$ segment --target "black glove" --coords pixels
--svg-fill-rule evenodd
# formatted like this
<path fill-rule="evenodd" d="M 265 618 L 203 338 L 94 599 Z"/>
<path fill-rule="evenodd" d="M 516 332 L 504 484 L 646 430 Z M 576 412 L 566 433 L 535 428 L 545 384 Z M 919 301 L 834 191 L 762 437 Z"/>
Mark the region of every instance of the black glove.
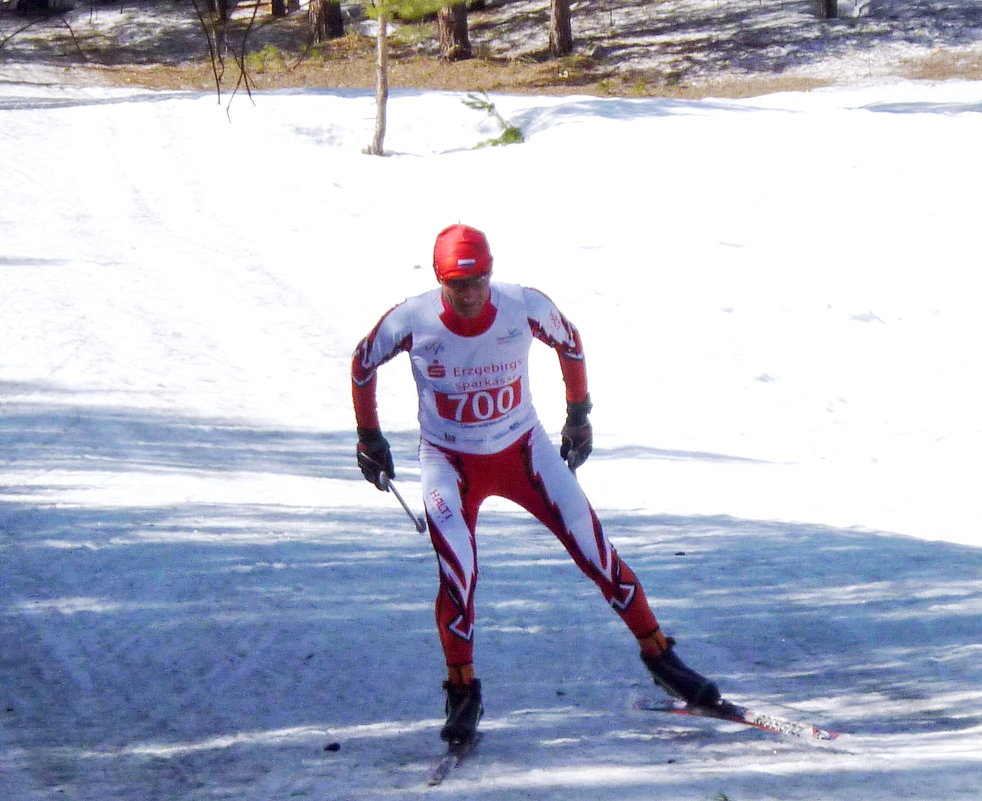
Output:
<path fill-rule="evenodd" d="M 593 408 L 588 394 L 584 401 L 577 403 L 573 402 L 567 403 L 567 418 L 561 432 L 562 436 L 560 452 L 561 457 L 567 462 L 570 470 L 574 471 L 584 463 L 592 451 L 592 427 L 587 416 Z"/>
<path fill-rule="evenodd" d="M 359 440 L 356 448 L 357 462 L 366 480 L 375 485 L 379 490 L 388 491 L 387 485 L 382 479 L 381 475 L 383 471 L 391 478 L 395 478 L 393 461 L 389 444 L 379 428 L 359 428 L 357 430 Z"/>

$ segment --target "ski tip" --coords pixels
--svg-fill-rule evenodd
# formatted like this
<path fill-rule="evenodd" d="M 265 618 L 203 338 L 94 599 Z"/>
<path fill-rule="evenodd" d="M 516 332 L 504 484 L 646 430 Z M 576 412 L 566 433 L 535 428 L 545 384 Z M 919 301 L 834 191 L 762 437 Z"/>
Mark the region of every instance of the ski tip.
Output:
<path fill-rule="evenodd" d="M 820 741 L 831 741 L 836 740 L 844 736 L 843 732 L 833 731 L 812 725 L 811 737 Z"/>

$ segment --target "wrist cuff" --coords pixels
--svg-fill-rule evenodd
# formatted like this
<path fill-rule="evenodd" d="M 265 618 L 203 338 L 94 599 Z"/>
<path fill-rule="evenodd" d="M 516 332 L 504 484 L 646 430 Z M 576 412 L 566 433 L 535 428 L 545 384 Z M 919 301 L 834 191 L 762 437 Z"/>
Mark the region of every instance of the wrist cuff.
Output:
<path fill-rule="evenodd" d="M 384 437 L 380 428 L 374 427 L 369 428 L 357 427 L 356 429 L 359 441 L 363 444 L 371 444 L 383 442 L 385 441 Z"/>
<path fill-rule="evenodd" d="M 585 425 L 587 422 L 587 415 L 592 411 L 593 405 L 588 393 L 582 402 L 571 402 L 567 403 L 567 423 L 573 425 Z"/>

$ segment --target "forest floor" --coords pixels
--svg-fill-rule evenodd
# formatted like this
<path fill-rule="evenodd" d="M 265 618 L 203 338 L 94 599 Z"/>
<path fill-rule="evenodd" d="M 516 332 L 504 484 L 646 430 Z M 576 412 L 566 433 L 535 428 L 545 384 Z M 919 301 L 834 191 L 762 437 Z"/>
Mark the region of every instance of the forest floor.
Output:
<path fill-rule="evenodd" d="M 816 0 L 669 0 L 663 2 L 588 0 L 573 3 L 574 54 L 557 60 L 548 56 L 548 0 L 490 0 L 469 13 L 469 36 L 476 58 L 451 64 L 439 60 L 434 20 L 395 23 L 390 36 L 390 86 L 405 88 L 547 94 L 692 97 L 734 97 L 889 79 L 935 80 L 982 79 L 982 5 L 974 0 L 954 0 L 941 7 L 931 0 L 839 0 L 840 19 L 821 19 Z M 362 6 L 345 4 L 346 36 L 309 47 L 305 11 L 274 19 L 268 4 L 238 5 L 224 28 L 204 27 L 192 2 L 143 0 L 83 5 L 58 15 L 35 19 L 11 13 L 12 0 L 0 0 L 0 80 L 31 78 L 56 82 L 177 89 L 242 86 L 243 67 L 252 88 L 368 88 L 375 85 L 374 23 L 364 18 Z"/>

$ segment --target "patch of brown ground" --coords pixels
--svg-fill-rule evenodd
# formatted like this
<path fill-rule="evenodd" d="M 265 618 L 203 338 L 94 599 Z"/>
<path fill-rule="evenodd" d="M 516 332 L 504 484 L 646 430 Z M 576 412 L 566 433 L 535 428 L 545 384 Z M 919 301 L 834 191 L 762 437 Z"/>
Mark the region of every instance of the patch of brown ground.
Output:
<path fill-rule="evenodd" d="M 226 31 L 228 44 L 220 61 L 211 62 L 202 28 L 196 23 L 174 32 L 162 32 L 150 47 L 145 43 L 128 45 L 97 34 L 53 24 L 45 47 L 46 63 L 63 73 L 58 79 L 65 83 L 185 90 L 222 90 L 308 88 L 374 89 L 375 83 L 375 39 L 354 33 L 310 49 L 304 48 L 305 18 L 300 14 L 280 19 L 265 18 L 251 26 L 247 17 L 232 20 Z M 802 91 L 832 84 L 835 77 L 765 71 L 720 70 L 694 78 L 636 69 L 604 58 L 579 53 L 565 59 L 551 59 L 540 53 L 513 59 L 483 57 L 447 64 L 434 55 L 435 30 L 431 21 L 402 26 L 390 36 L 390 88 L 538 94 L 580 94 L 631 97 L 659 96 L 689 99 L 707 97 L 748 97 L 779 91 Z M 905 60 L 892 68 L 896 77 L 926 80 L 962 79 L 982 80 L 982 54 L 939 48 L 925 56 Z"/>

